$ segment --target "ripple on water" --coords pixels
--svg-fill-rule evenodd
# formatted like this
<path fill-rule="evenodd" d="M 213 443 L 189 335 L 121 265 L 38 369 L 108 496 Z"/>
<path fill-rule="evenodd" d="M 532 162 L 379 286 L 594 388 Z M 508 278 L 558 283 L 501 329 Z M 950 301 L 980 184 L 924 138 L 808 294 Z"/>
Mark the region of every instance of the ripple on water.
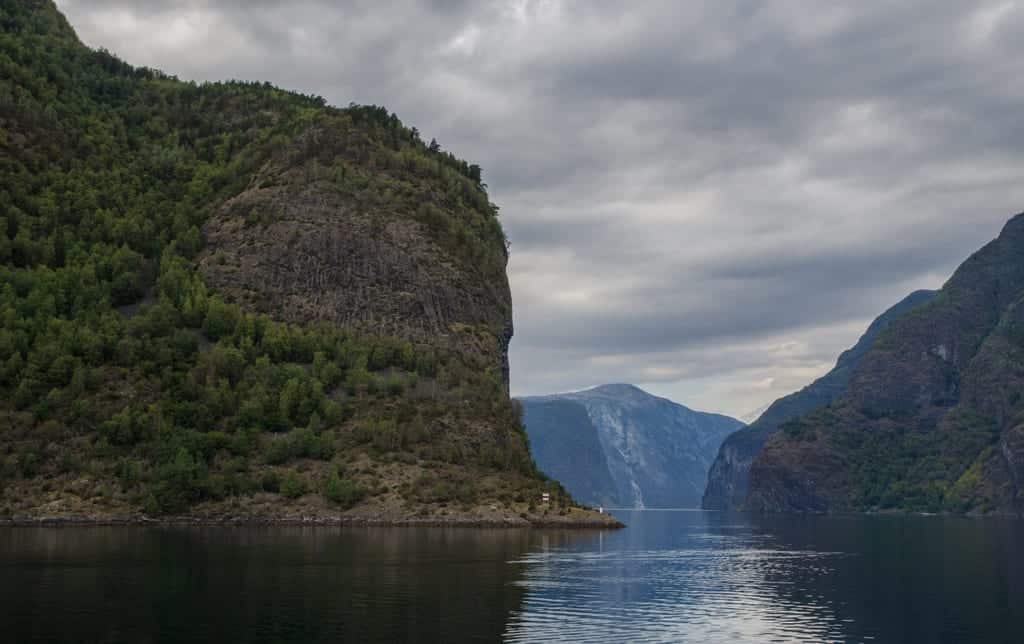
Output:
<path fill-rule="evenodd" d="M 506 633 L 506 641 L 668 642 L 691 641 L 808 642 L 844 642 L 844 630 L 848 623 L 822 595 L 806 585 L 816 577 L 829 575 L 832 561 L 842 553 L 764 549 L 725 546 L 742 540 L 716 539 L 712 547 L 606 552 L 540 551 L 515 561 L 526 569 L 519 584 L 528 590 L 524 607 L 511 615 Z"/>

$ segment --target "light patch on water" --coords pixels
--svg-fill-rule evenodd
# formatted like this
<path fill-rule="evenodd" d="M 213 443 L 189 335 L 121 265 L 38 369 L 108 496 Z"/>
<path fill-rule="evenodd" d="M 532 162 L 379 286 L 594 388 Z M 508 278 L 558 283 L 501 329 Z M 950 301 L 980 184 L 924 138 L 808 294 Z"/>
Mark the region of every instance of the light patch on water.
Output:
<path fill-rule="evenodd" d="M 832 561 L 843 553 L 751 548 L 731 548 L 723 544 L 731 539 L 702 539 L 693 534 L 701 547 L 603 552 L 535 551 L 514 562 L 526 567 L 519 585 L 528 590 L 524 608 L 512 614 L 504 637 L 510 642 L 677 642 L 681 641 L 734 642 L 842 642 L 845 618 L 841 618 L 828 599 L 805 585 L 816 577 L 828 577 Z"/>

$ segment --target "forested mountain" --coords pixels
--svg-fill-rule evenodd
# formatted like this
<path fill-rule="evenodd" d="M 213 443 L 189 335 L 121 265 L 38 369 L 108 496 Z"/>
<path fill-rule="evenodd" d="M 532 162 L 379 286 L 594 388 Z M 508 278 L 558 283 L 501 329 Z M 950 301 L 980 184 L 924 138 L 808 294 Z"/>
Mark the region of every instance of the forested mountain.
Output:
<path fill-rule="evenodd" d="M 844 392 L 854 371 L 878 335 L 891 323 L 907 312 L 933 299 L 938 292 L 921 290 L 913 293 L 874 320 L 855 346 L 841 354 L 834 368 L 827 374 L 801 390 L 777 400 L 753 423 L 729 436 L 723 443 L 708 475 L 708 480 L 702 503 L 704 509 L 733 510 L 743 509 L 747 495 L 750 466 L 769 438 L 785 423 L 832 402 Z"/>
<path fill-rule="evenodd" d="M 747 505 L 750 509 L 832 511 L 890 509 L 933 511 L 1021 513 L 1024 509 L 1024 264 L 1024 215 L 1015 216 L 1005 227 L 999 237 L 966 260 L 933 300 L 893 322 L 878 338 L 858 364 L 844 393 L 831 405 L 783 425 L 752 464 Z"/>
<path fill-rule="evenodd" d="M 536 470 L 516 408 L 507 396 L 507 345 L 512 333 L 506 240 L 477 166 L 459 160 L 379 106 L 332 108 L 320 97 L 297 95 L 262 83 L 190 83 L 85 47 L 50 0 L 6 0 L 0 11 L 0 516 L 125 516 L 185 513 L 201 516 L 357 516 L 383 520 L 450 517 L 529 520 L 581 517 L 566 494 Z M 542 490 L 554 494 L 554 507 L 534 508 Z"/>
<path fill-rule="evenodd" d="M 744 425 L 737 420 L 721 415 L 694 411 L 666 399 L 651 395 L 632 385 L 606 385 L 580 392 L 523 398 L 524 417 L 532 449 L 542 470 L 565 485 L 574 496 L 590 504 L 644 508 L 691 508 L 699 505 L 710 465 L 723 439 Z"/>

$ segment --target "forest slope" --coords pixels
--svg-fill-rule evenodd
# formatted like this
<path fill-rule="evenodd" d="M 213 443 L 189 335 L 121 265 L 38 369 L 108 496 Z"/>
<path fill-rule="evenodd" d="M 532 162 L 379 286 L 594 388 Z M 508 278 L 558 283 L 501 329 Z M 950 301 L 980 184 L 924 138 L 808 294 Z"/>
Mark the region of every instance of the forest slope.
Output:
<path fill-rule="evenodd" d="M 186 514 L 204 517 L 323 517 L 358 520 L 588 521 L 594 519 L 535 468 L 516 406 L 508 398 L 507 348 L 512 332 L 505 238 L 477 166 L 459 160 L 379 106 L 332 108 L 319 97 L 298 95 L 259 83 L 192 84 L 84 47 L 50 0 L 15 0 L 0 8 L 0 517 L 130 517 Z M 537 505 L 542 491 L 554 495 L 550 506 Z"/>
<path fill-rule="evenodd" d="M 935 299 L 893 322 L 880 336 L 860 362 L 842 396 L 831 405 L 784 425 L 768 442 L 751 467 L 748 509 L 817 511 L 888 510 L 1020 513 L 1024 510 L 1024 274 L 1024 214 L 1011 219 L 998 237 L 963 263 Z"/>
<path fill-rule="evenodd" d="M 703 496 L 702 507 L 706 509 L 727 510 L 742 510 L 748 491 L 748 481 L 751 464 L 769 439 L 782 425 L 814 410 L 830 404 L 844 392 L 854 371 L 875 340 L 894 320 L 935 297 L 938 292 L 923 290 L 912 293 L 874 320 L 855 345 L 840 355 L 834 368 L 825 375 L 801 390 L 777 400 L 757 419 L 748 426 L 732 434 L 724 441 L 708 474 L 707 486 Z"/>

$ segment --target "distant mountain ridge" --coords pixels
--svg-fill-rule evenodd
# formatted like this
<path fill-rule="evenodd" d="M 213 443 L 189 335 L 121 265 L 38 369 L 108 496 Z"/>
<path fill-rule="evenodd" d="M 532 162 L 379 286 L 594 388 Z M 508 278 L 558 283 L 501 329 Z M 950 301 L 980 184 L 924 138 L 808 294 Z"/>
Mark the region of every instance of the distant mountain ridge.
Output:
<path fill-rule="evenodd" d="M 723 415 L 695 411 L 667 399 L 654 396 L 631 384 L 610 384 L 579 392 L 522 398 L 524 420 L 534 456 L 541 470 L 559 481 L 581 501 L 593 504 L 626 507 L 697 507 L 700 502 L 708 469 L 723 439 L 743 426 L 741 422 Z"/>
<path fill-rule="evenodd" d="M 749 425 L 757 421 L 770 407 L 773 403 L 768 403 L 737 417 L 737 419 L 746 424 Z"/>
<path fill-rule="evenodd" d="M 854 346 L 840 355 L 834 368 L 827 374 L 801 390 L 779 399 L 768 407 L 753 423 L 730 436 L 724 441 L 709 472 L 706 491 L 703 496 L 702 507 L 706 509 L 737 510 L 743 507 L 747 496 L 749 471 L 752 463 L 770 437 L 785 423 L 832 402 L 844 392 L 852 374 L 876 338 L 895 320 L 909 311 L 934 299 L 938 291 L 920 290 L 908 296 L 885 312 L 872 323 Z"/>

